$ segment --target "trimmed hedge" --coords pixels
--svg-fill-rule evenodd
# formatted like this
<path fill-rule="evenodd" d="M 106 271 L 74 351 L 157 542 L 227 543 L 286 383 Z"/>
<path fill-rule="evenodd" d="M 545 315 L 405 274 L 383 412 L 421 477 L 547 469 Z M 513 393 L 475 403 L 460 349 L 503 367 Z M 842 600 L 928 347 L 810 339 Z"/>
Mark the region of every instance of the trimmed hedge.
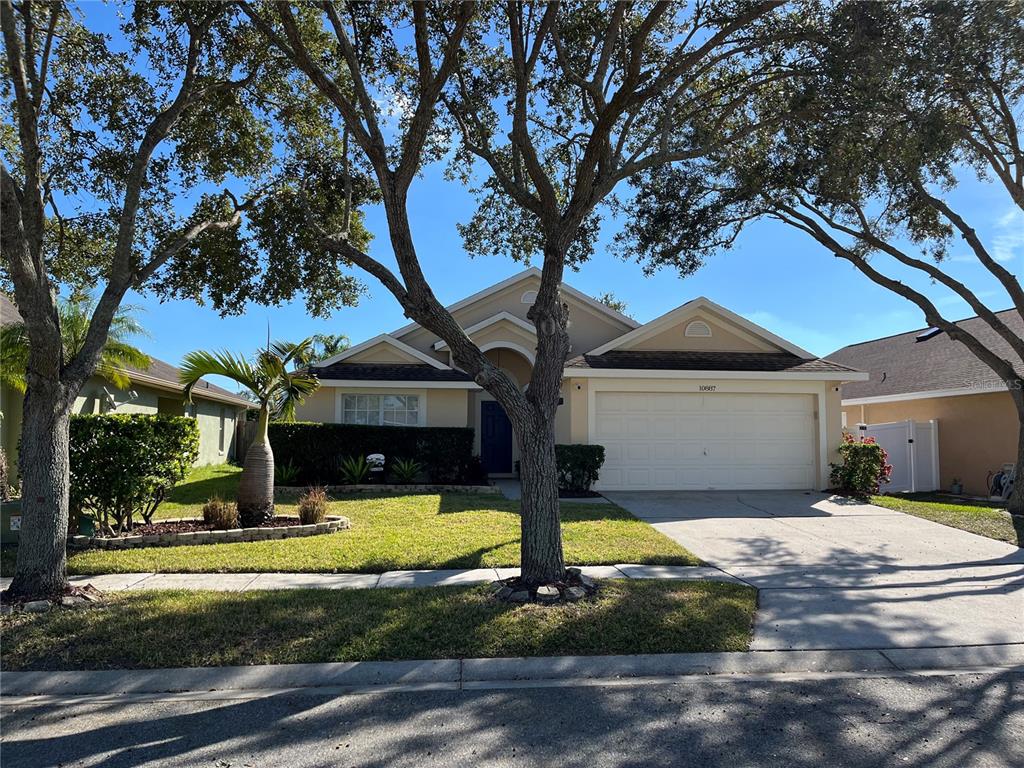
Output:
<path fill-rule="evenodd" d="M 441 484 L 476 484 L 485 479 L 478 458 L 473 455 L 473 432 L 472 428 L 381 426 L 295 422 L 277 422 L 269 424 L 269 437 L 276 463 L 290 463 L 298 469 L 297 485 L 337 485 L 343 483 L 340 467 L 343 458 L 380 453 L 386 457 L 385 475 L 393 462 L 400 459 L 412 459 L 422 464 L 431 482 Z"/>
<path fill-rule="evenodd" d="M 598 479 L 599 471 L 605 460 L 605 448 L 601 445 L 575 444 L 557 444 L 555 448 L 559 489 L 564 491 L 583 492 L 589 492 L 594 482 Z"/>
<path fill-rule="evenodd" d="M 180 416 L 132 414 L 77 415 L 70 419 L 70 504 L 73 518 L 78 519 L 83 512 L 95 515 L 105 530 L 132 529 L 138 514 L 149 524 L 156 509 L 173 487 L 185 477 L 199 455 L 199 429 L 195 418 Z M 77 526 L 71 525 L 69 530 L 77 534 Z"/>

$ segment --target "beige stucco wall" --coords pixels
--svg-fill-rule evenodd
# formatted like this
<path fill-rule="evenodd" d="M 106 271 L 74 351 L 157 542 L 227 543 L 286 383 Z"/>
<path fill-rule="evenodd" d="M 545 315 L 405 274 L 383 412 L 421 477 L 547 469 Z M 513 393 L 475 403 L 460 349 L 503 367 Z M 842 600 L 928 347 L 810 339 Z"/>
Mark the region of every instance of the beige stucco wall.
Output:
<path fill-rule="evenodd" d="M 485 356 L 493 363 L 511 375 L 522 389 L 529 383 L 532 374 L 532 364 L 518 352 L 513 350 L 496 348 L 485 352 Z"/>
<path fill-rule="evenodd" d="M 323 423 L 332 423 L 336 421 L 335 388 L 331 387 L 322 387 L 305 399 L 303 403 L 296 406 L 296 420 Z"/>
<path fill-rule="evenodd" d="M 875 424 L 907 420 L 923 421 L 938 420 L 940 483 L 942 488 L 949 489 L 954 478 L 960 478 L 968 494 L 987 495 L 987 472 L 1000 469 L 1001 464 L 1016 461 L 1019 422 L 1009 393 L 1000 392 L 913 400 L 844 407 L 848 429 L 855 431 L 857 423 Z"/>
<path fill-rule="evenodd" d="M 685 318 L 653 336 L 633 343 L 626 343 L 620 348 L 625 349 L 663 351 L 729 351 L 752 352 L 778 352 L 778 348 L 761 339 L 729 326 L 708 312 L 689 313 Z M 703 320 L 712 331 L 712 337 L 686 337 L 685 332 L 686 327 L 695 320 Z"/>
<path fill-rule="evenodd" d="M 339 361 L 343 364 L 348 363 L 404 363 L 423 364 L 423 361 L 385 342 L 381 342 Z"/>

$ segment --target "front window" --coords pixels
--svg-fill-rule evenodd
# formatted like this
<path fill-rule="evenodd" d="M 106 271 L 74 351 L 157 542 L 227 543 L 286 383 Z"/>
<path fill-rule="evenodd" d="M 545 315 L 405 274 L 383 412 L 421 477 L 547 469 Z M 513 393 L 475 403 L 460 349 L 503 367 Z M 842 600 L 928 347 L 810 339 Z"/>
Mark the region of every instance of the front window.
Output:
<path fill-rule="evenodd" d="M 343 399 L 343 423 L 356 424 L 399 426 L 419 426 L 419 395 L 388 395 L 344 394 Z"/>

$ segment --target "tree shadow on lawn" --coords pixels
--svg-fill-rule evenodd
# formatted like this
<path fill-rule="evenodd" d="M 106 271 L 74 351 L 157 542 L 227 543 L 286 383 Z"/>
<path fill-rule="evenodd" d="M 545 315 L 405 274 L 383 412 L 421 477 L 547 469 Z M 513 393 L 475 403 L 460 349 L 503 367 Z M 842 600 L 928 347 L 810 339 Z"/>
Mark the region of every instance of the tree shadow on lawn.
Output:
<path fill-rule="evenodd" d="M 418 589 L 262 591 L 247 593 L 191 592 L 154 592 L 117 596 L 106 605 L 86 611 L 64 611 L 7 620 L 3 669 L 148 669 L 172 667 L 509 656 L 735 651 L 745 650 L 750 640 L 755 598 L 752 588 L 722 583 L 691 583 L 617 580 L 604 582 L 596 600 L 561 606 L 517 606 L 495 600 L 486 586 Z"/>

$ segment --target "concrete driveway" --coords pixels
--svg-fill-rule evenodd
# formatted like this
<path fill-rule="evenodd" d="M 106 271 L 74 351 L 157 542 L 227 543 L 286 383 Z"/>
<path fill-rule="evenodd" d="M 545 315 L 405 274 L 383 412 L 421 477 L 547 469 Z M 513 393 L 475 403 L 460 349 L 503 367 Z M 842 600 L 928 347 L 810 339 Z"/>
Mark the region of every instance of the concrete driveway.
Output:
<path fill-rule="evenodd" d="M 765 492 L 610 492 L 604 495 L 716 567 L 760 589 L 759 610 L 752 649 L 802 649 L 928 647 L 1024 643 L 1024 549 L 883 508 L 817 493 Z"/>

